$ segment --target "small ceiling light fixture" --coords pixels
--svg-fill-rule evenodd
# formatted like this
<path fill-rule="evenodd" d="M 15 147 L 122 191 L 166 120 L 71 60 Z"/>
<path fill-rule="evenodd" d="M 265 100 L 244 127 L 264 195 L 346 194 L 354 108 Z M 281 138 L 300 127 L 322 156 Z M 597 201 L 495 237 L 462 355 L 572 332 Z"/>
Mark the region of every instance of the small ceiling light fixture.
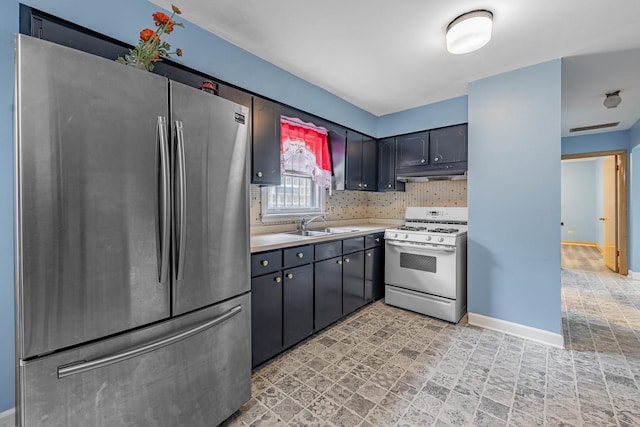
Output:
<path fill-rule="evenodd" d="M 616 108 L 621 102 L 620 91 L 618 90 L 610 93 L 607 93 L 605 98 L 603 102 L 603 105 L 609 109 L 614 108 Z"/>
<path fill-rule="evenodd" d="M 488 43 L 491 37 L 492 29 L 492 23 L 493 13 L 487 10 L 475 10 L 461 15 L 456 18 L 447 26 L 446 35 L 446 41 L 448 52 L 455 54 L 465 54 L 476 50 L 482 47 Z"/>

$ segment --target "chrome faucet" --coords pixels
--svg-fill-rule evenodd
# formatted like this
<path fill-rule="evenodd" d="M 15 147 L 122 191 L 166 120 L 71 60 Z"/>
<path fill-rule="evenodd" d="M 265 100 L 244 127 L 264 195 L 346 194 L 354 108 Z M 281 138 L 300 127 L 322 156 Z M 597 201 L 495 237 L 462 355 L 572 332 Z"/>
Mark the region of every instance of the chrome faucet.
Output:
<path fill-rule="evenodd" d="M 306 230 L 307 225 L 319 218 L 322 218 L 323 222 L 326 218 L 325 214 L 320 214 L 315 216 L 309 217 L 304 217 L 302 218 L 298 227 L 298 230 L 302 231 Z"/>

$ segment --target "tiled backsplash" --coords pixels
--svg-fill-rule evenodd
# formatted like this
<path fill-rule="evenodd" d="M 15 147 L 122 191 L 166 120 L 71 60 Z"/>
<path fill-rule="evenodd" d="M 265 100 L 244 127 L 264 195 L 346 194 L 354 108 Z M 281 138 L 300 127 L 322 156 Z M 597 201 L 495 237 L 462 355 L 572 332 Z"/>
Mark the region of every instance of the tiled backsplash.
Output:
<path fill-rule="evenodd" d="M 467 180 L 458 180 L 456 181 L 436 181 L 406 184 L 406 192 L 391 192 L 387 193 L 348 191 L 334 191 L 330 197 L 327 193 L 325 200 L 327 215 L 327 220 L 341 220 L 370 218 L 385 219 L 403 219 L 406 206 L 430 206 L 463 207 L 467 206 Z M 260 218 L 261 210 L 260 187 L 251 184 L 250 210 L 251 218 L 250 224 L 252 228 L 264 226 Z"/>
<path fill-rule="evenodd" d="M 447 180 L 445 181 L 435 181 L 415 183 L 406 183 L 406 192 L 368 193 L 369 197 L 368 202 L 368 218 L 375 218 L 403 219 L 406 207 L 411 206 L 421 206 L 467 207 L 467 180 Z"/>

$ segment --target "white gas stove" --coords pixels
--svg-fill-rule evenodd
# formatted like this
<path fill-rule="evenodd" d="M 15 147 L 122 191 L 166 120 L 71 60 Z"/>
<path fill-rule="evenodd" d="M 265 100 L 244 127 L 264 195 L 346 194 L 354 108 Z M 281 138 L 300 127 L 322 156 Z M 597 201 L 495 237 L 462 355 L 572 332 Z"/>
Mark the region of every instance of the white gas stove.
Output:
<path fill-rule="evenodd" d="M 405 225 L 385 230 L 385 303 L 457 323 L 466 311 L 466 253 L 468 208 L 426 207 L 409 207 L 405 214 Z"/>

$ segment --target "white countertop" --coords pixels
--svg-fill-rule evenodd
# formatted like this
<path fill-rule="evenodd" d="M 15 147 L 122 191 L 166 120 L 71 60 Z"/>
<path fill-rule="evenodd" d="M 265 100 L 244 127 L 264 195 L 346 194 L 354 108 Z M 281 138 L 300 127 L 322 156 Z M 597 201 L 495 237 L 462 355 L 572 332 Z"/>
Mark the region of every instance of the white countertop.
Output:
<path fill-rule="evenodd" d="M 362 223 L 351 223 L 347 225 L 339 226 L 331 226 L 330 228 L 345 232 L 336 233 L 319 236 L 302 236 L 280 232 L 261 234 L 255 234 L 251 236 L 251 253 L 296 246 L 353 237 L 362 236 L 377 232 L 381 232 L 396 225 L 396 222 L 383 221 L 379 222 L 367 222 L 363 221 Z M 325 224 L 320 223 L 316 230 L 329 227 Z M 314 230 L 314 228 L 309 228 L 309 230 Z"/>

